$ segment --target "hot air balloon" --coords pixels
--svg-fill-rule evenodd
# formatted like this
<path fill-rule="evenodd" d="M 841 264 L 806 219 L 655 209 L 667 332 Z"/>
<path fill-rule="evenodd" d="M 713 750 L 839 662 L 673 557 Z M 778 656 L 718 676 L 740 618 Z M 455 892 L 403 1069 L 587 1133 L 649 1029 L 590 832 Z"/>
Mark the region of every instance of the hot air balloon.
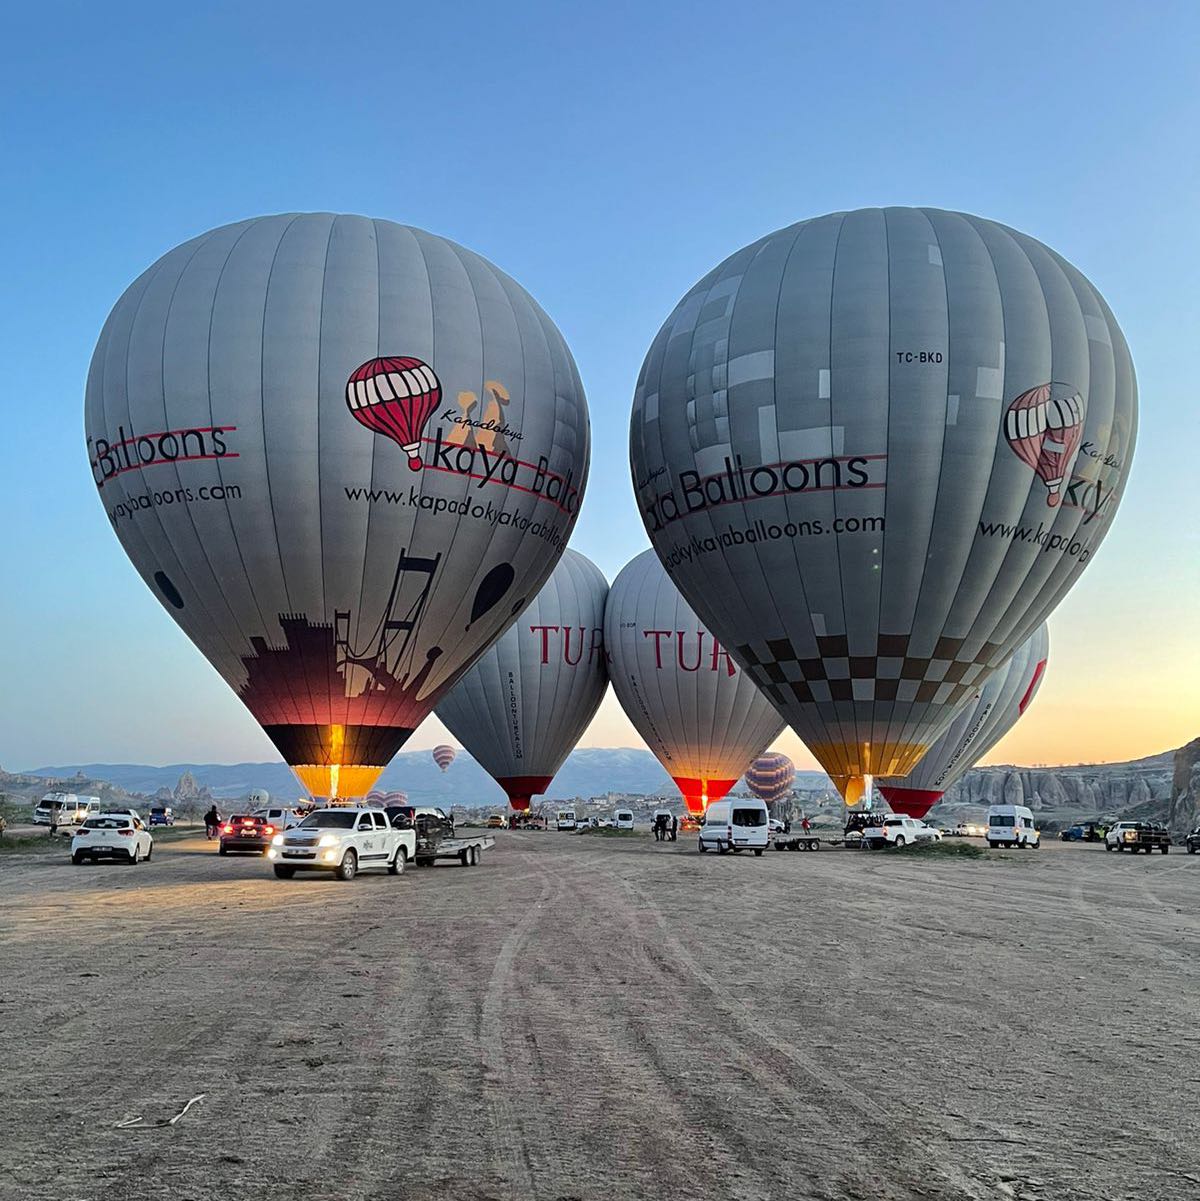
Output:
<path fill-rule="evenodd" d="M 1075 268 L 1036 240 L 988 220 L 941 210 L 889 208 L 830 214 L 772 233 L 728 258 L 685 295 L 650 347 L 637 385 L 631 424 L 631 466 L 640 510 L 656 551 L 689 603 L 786 718 L 850 801 L 861 795 L 865 777 L 907 775 L 977 689 L 1047 617 L 1097 552 L 1124 490 L 1136 429 L 1136 384 L 1127 345 L 1105 301 Z"/>
<path fill-rule="evenodd" d="M 605 611 L 605 641 L 613 687 L 625 713 L 681 791 L 689 811 L 698 814 L 729 791 L 750 764 L 784 729 L 783 720 L 678 593 L 653 551 L 645 551 L 624 567 L 611 587 Z"/>
<path fill-rule="evenodd" d="M 95 482 L 118 537 L 144 580 L 250 710 L 309 791 L 319 797 L 363 796 L 424 716 L 540 589 L 560 556 L 576 518 L 587 472 L 589 433 L 585 399 L 571 355 L 556 327 L 520 286 L 474 253 L 421 230 L 355 216 L 294 214 L 253 219 L 211 231 L 167 253 L 127 289 L 105 323 L 86 383 L 86 436 Z M 479 396 L 503 398 L 503 419 L 479 420 Z"/>
<path fill-rule="evenodd" d="M 247 796 L 247 805 L 251 811 L 253 811 L 267 807 L 270 801 L 270 795 L 268 791 L 264 789 L 252 789 Z"/>
<path fill-rule="evenodd" d="M 959 711 L 948 728 L 933 744 L 910 775 L 899 778 L 884 778 L 878 781 L 879 790 L 894 811 L 922 819 L 937 801 L 1007 733 L 1027 709 L 1041 685 L 1048 657 L 1049 633 L 1044 623 L 1014 653 L 1008 662 L 987 678 L 970 702 Z"/>
<path fill-rule="evenodd" d="M 593 718 L 607 688 L 608 675 L 603 641 L 604 613 L 608 585 L 599 569 L 582 555 L 568 548 L 546 584 L 516 622 L 475 664 L 437 707 L 437 716 L 506 793 L 514 811 L 528 810 L 533 795 L 545 793 L 558 770 Z"/>
<path fill-rule="evenodd" d="M 432 752 L 432 757 L 440 769 L 445 772 L 454 760 L 456 756 L 456 748 L 443 744 L 434 748 Z"/>
<path fill-rule="evenodd" d="M 745 772 L 745 780 L 750 792 L 770 805 L 780 800 L 789 794 L 795 781 L 795 768 L 791 758 L 781 753 L 771 752 L 758 757 Z"/>

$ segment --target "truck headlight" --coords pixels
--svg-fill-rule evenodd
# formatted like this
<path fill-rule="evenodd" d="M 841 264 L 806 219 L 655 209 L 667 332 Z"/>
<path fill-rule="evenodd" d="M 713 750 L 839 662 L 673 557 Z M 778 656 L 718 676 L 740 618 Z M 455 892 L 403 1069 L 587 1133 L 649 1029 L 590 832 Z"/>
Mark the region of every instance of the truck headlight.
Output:
<path fill-rule="evenodd" d="M 284 839 L 284 835 L 281 833 L 274 836 L 271 841 L 271 845 L 275 847 L 282 846 Z"/>
<path fill-rule="evenodd" d="M 336 835 L 328 834 L 324 834 L 318 841 L 318 847 L 330 847 L 336 845 L 337 841 Z"/>
<path fill-rule="evenodd" d="M 277 858 L 278 853 L 273 847 L 267 851 L 267 857 L 272 860 Z"/>

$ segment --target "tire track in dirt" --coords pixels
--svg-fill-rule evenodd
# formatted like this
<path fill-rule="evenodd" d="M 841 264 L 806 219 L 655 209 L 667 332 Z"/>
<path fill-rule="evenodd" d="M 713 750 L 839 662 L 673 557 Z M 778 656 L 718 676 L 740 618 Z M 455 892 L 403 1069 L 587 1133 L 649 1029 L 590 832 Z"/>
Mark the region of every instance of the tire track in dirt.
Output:
<path fill-rule="evenodd" d="M 514 966 L 523 947 L 548 911 L 555 892 L 550 873 L 541 873 L 539 894 L 509 931 L 501 945 L 484 994 L 480 1018 L 479 1038 L 484 1070 L 483 1077 L 491 1123 L 491 1141 L 496 1161 L 504 1165 L 508 1195 L 515 1201 L 538 1196 L 528 1144 L 520 1119 L 509 1104 L 508 1095 L 513 1089 L 510 1061 L 505 1049 L 504 1028 L 504 1001 L 514 990 Z M 523 862 L 530 862 L 529 852 L 520 850 Z"/>
<path fill-rule="evenodd" d="M 878 1123 L 882 1106 L 878 1099 L 874 1100 L 821 1066 L 815 1059 L 792 1044 L 788 1036 L 775 1030 L 763 1014 L 747 1005 L 697 962 L 674 934 L 656 902 L 625 877 L 614 874 L 613 878 L 635 901 L 640 911 L 649 914 L 661 931 L 663 941 L 684 969 L 714 997 L 732 1020 L 773 1054 L 788 1060 L 808 1081 L 812 1090 L 820 1094 L 822 1107 L 831 1112 L 852 1109 L 870 1126 Z M 899 1156 L 914 1145 L 920 1149 L 927 1164 L 953 1192 L 944 1194 L 948 1201 L 985 1201 L 986 1197 L 1005 1197 L 1004 1189 L 971 1178 L 939 1149 L 912 1133 L 911 1128 L 902 1140 L 884 1131 L 880 1137 L 893 1143 Z M 890 1115 L 889 1127 L 899 1130 L 902 1115 Z M 904 1170 L 904 1158 L 897 1158 L 896 1163 Z M 920 1177 L 926 1187 L 930 1182 L 924 1177 Z"/>

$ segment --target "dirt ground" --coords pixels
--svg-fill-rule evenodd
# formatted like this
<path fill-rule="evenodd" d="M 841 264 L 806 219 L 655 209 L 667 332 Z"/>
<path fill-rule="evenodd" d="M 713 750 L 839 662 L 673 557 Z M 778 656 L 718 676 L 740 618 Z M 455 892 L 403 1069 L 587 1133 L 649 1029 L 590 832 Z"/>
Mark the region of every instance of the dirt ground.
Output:
<path fill-rule="evenodd" d="M 325 877 L 278 881 L 258 858 L 219 858 L 202 838 L 160 847 L 149 865 L 73 867 L 64 860 L 10 857 L 0 862 L 0 1198 L 64 1201 L 231 1201 L 261 1194 L 292 1199 L 537 1199 L 541 1201 L 740 1199 L 1194 1198 L 1200 1195 L 1199 860 L 1185 855 L 1113 856 L 1093 847 L 1048 844 L 1041 852 L 952 860 L 860 851 L 699 857 L 693 843 L 503 831 L 478 869 L 444 866 L 340 882 Z M 161 1123 L 204 1094 L 176 1125 L 118 1129 L 125 1118 Z"/>

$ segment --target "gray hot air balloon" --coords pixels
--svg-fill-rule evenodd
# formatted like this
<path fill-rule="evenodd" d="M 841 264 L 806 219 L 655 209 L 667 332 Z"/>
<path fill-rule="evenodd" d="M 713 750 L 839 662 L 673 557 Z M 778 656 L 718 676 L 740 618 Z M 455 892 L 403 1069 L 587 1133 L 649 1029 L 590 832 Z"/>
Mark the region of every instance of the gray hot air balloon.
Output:
<path fill-rule="evenodd" d="M 568 548 L 545 585 L 515 624 L 481 657 L 437 707 L 437 715 L 507 794 L 514 810 L 528 810 L 532 796 L 543 793 L 594 716 L 606 690 L 608 677 L 603 640 L 604 612 L 608 586 L 601 571 L 584 556 Z"/>
<path fill-rule="evenodd" d="M 947 729 L 934 743 L 909 775 L 878 780 L 879 789 L 894 811 L 922 819 L 944 793 L 988 752 L 1025 713 L 1041 685 L 1048 657 L 1049 633 L 1044 623 L 1016 650 L 1008 661 L 988 677 L 968 704 L 959 711 Z"/>
<path fill-rule="evenodd" d="M 691 813 L 702 814 L 708 803 L 724 796 L 747 768 L 783 730 L 785 722 L 690 608 L 650 549 L 633 559 L 618 575 L 611 588 L 605 612 L 605 641 L 614 691 L 631 722 L 677 784 Z"/>
<path fill-rule="evenodd" d="M 778 231 L 734 254 L 685 295 L 650 347 L 637 386 L 631 425 L 631 465 L 641 512 L 655 548 L 689 602 L 783 713 L 851 802 L 861 794 L 865 775 L 906 775 L 977 687 L 1042 623 L 1096 552 L 1118 507 L 1136 437 L 1136 385 L 1127 345 L 1104 300 L 1075 268 L 1037 241 L 993 222 L 953 212 L 899 208 L 831 214 Z"/>
<path fill-rule="evenodd" d="M 148 585 L 249 708 L 311 793 L 321 796 L 361 796 L 437 700 L 508 625 L 548 578 L 574 525 L 587 472 L 590 432 L 576 365 L 556 327 L 521 287 L 478 255 L 424 231 L 361 217 L 310 214 L 263 217 L 216 229 L 167 253 L 128 288 L 106 321 L 91 364 L 86 395 L 86 434 L 95 483 L 119 539 Z"/>

